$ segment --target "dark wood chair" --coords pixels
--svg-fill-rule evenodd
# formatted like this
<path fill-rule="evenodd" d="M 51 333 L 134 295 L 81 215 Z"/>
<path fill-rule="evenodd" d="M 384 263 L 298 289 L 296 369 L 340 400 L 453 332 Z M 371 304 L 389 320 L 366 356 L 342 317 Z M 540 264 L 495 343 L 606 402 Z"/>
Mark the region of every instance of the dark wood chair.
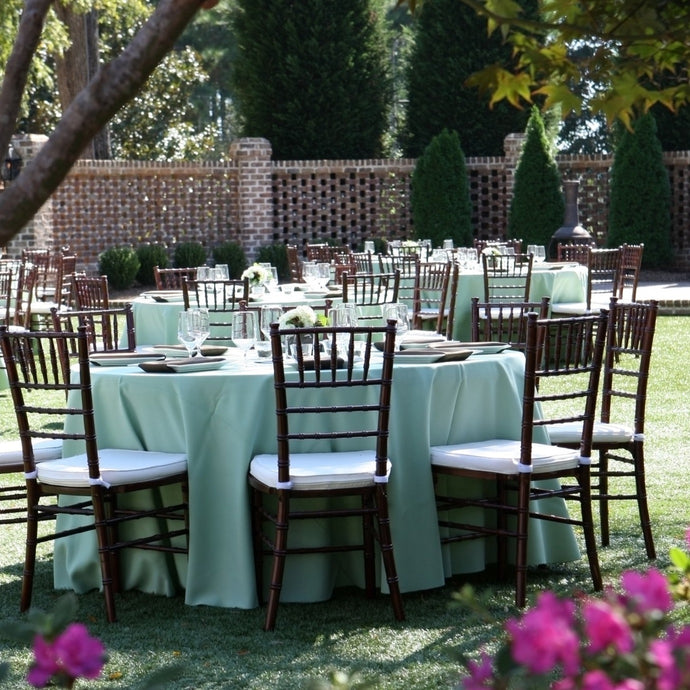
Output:
<path fill-rule="evenodd" d="M 417 329 L 424 329 L 426 323 L 432 323 L 437 334 L 445 334 L 450 339 L 452 334 L 458 279 L 458 265 L 450 262 L 445 263 L 435 262 L 419 262 L 414 281 L 412 319 L 412 328 Z"/>
<path fill-rule="evenodd" d="M 481 254 L 484 283 L 484 302 L 510 302 L 529 301 L 529 297 L 533 262 L 533 254 L 500 255 L 496 254 L 489 255 Z"/>
<path fill-rule="evenodd" d="M 637 289 L 641 268 L 644 249 L 644 244 L 633 245 L 623 244 L 620 249 L 617 298 L 622 299 L 627 298 L 628 301 L 635 302 Z"/>
<path fill-rule="evenodd" d="M 493 304 L 479 301 L 478 297 L 472 297 L 471 302 L 471 340 L 475 342 L 498 342 L 510 344 L 513 349 L 524 350 L 527 342 L 527 315 L 532 312 L 537 313 L 540 319 L 546 319 L 549 314 L 549 297 L 545 297 L 539 302 L 514 302 Z"/>
<path fill-rule="evenodd" d="M 83 274 L 74 274 L 72 277 L 72 295 L 75 309 L 80 311 L 90 309 L 110 309 L 108 277 L 106 275 L 96 276 L 91 276 Z"/>
<path fill-rule="evenodd" d="M 281 329 L 274 323 L 271 328 L 277 427 L 277 453 L 257 455 L 252 459 L 249 472 L 252 501 L 253 542 L 256 563 L 257 591 L 263 602 L 264 581 L 263 556 L 271 555 L 269 594 L 264 630 L 274 630 L 286 559 L 300 554 L 362 551 L 364 559 L 365 589 L 368 597 L 375 595 L 376 559 L 375 539 L 378 543 L 395 619 L 404 620 L 403 605 L 398 583 L 389 523 L 386 487 L 391 467 L 387 452 L 388 418 L 393 370 L 394 322 L 384 326 Z M 350 517 L 361 517 L 364 540 L 354 544 L 347 540 L 303 546 L 289 544 L 288 533 L 294 521 L 343 519 Z M 304 358 L 297 346 L 296 372 L 286 377 L 282 344 L 286 337 L 315 342 L 324 336 L 336 337 L 349 341 L 342 351 L 333 348 L 330 355 L 322 355 L 316 347 L 313 359 Z M 374 339 L 383 337 L 383 360 L 379 365 L 372 362 Z M 361 345 L 362 365 L 354 366 L 354 339 Z M 306 503 L 308 498 L 316 501 L 310 508 Z M 352 497 L 352 502 L 344 503 L 344 497 Z M 316 428 L 314 418 L 321 420 Z"/>
<path fill-rule="evenodd" d="M 300 258 L 298 248 L 294 245 L 288 245 L 286 247 L 287 260 L 290 273 L 290 278 L 291 282 L 299 283 L 303 282 L 302 269 L 302 262 Z"/>
<path fill-rule="evenodd" d="M 203 308 L 208 309 L 210 334 L 206 342 L 221 345 L 229 345 L 232 340 L 232 313 L 240 309 L 241 302 L 249 303 L 249 280 L 245 279 L 213 280 L 206 281 L 185 279 L 183 283 L 183 301 L 185 310 L 192 308 Z"/>
<path fill-rule="evenodd" d="M 618 295 L 620 261 L 621 253 L 619 248 L 593 248 L 590 257 L 590 263 L 588 268 L 587 303 L 588 311 L 597 310 L 601 308 L 608 309 L 610 298 Z"/>
<path fill-rule="evenodd" d="M 182 290 L 184 279 L 196 280 L 197 276 L 197 271 L 196 267 L 171 268 L 160 268 L 154 265 L 153 272 L 157 290 Z"/>
<path fill-rule="evenodd" d="M 442 544 L 492 536 L 496 538 L 499 573 L 506 573 L 508 538 L 515 539 L 515 604 L 522 608 L 526 602 L 527 550 L 531 520 L 538 519 L 582 526 L 594 590 L 601 590 L 602 584 L 593 522 L 590 468 L 592 433 L 606 332 L 606 315 L 540 320 L 534 312 L 527 316 L 522 422 L 520 437 L 516 439 L 496 438 L 431 448 L 432 471 L 435 481 Z M 578 449 L 572 449 L 551 445 L 544 428 L 551 424 L 565 422 L 577 423 L 580 431 Z M 461 483 L 453 484 L 440 478 L 458 478 L 462 480 L 480 480 L 486 484 L 486 492 L 465 492 Z M 577 502 L 579 508 L 570 515 L 557 512 L 547 498 L 560 498 Z M 553 489 L 539 480 L 558 479 Z M 481 518 L 486 511 L 492 514 L 487 520 L 477 518 L 477 507 Z M 560 404 L 567 389 L 567 405 Z M 454 511 L 471 507 L 476 511 Z"/>
<path fill-rule="evenodd" d="M 112 622 L 116 620 L 115 594 L 120 588 L 120 551 L 130 548 L 142 548 L 170 553 L 187 553 L 187 459 L 185 454 L 113 448 L 99 448 L 95 426 L 86 327 L 80 326 L 77 334 L 49 332 L 11 333 L 0 326 L 0 346 L 5 360 L 22 446 L 27 495 L 27 534 L 20 609 L 25 612 L 31 605 L 37 544 L 95 529 L 99 553 L 107 619 Z M 68 457 L 38 462 L 34 443 L 43 438 L 66 440 L 80 448 L 80 453 Z M 78 342 L 79 380 L 65 379 L 59 357 L 73 338 Z M 38 523 L 58 515 L 83 516 L 84 521 L 61 532 L 58 521 L 53 531 L 38 530 Z M 71 414 L 81 418 L 83 431 L 63 432 L 66 393 Z M 179 493 L 171 504 L 164 503 L 159 488 L 177 486 Z M 137 522 L 141 531 L 134 537 L 128 537 L 122 525 Z M 44 395 L 37 406 L 26 401 L 36 389 L 55 396 Z M 155 489 L 158 497 L 148 505 L 141 497 L 144 489 Z M 125 506 L 120 503 L 124 496 L 137 491 L 138 502 Z M 60 504 L 53 502 L 59 494 Z"/>
<path fill-rule="evenodd" d="M 601 543 L 605 546 L 609 544 L 609 505 L 611 501 L 633 500 L 637 502 L 639 516 L 647 557 L 654 560 L 656 555 L 648 507 L 644 452 L 645 430 L 645 416 L 652 349 L 658 311 L 658 302 L 640 303 L 623 303 L 612 297 L 610 304 L 606 349 L 602 380 L 600 419 L 595 422 L 593 432 L 593 450 L 598 453 L 598 461 L 591 466 L 595 483 L 593 487 L 593 499 L 599 501 L 600 515 Z M 577 447 L 579 430 L 571 424 L 562 424 L 548 430 L 552 443 L 569 447 Z M 626 477 L 632 481 L 632 485 L 625 486 Z"/>
<path fill-rule="evenodd" d="M 352 303 L 358 307 L 363 308 L 363 312 L 358 316 L 363 320 L 382 319 L 380 308 L 383 304 L 398 302 L 400 279 L 400 273 L 398 269 L 391 273 L 375 273 L 369 274 L 357 273 L 353 275 L 343 274 L 342 279 L 343 303 Z"/>
<path fill-rule="evenodd" d="M 592 247 L 588 244 L 580 243 L 559 243 L 557 246 L 557 262 L 570 262 L 577 263 L 584 266 L 589 266 Z"/>

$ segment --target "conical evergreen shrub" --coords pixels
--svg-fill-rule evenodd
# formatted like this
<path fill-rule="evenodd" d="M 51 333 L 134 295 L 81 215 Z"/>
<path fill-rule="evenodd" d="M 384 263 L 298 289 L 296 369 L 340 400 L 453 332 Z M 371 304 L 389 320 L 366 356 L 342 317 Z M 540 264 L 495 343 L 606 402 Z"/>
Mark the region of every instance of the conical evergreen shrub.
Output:
<path fill-rule="evenodd" d="M 421 156 L 417 159 L 412 178 L 411 205 L 415 236 L 420 239 L 431 239 L 433 246 L 441 246 L 444 239 L 453 239 L 455 246 L 469 246 L 472 242 L 471 213 L 471 202 L 464 154 L 460 142 L 457 132 L 444 129 L 441 133 L 434 137 Z"/>
<path fill-rule="evenodd" d="M 663 161 L 662 147 L 656 135 L 656 124 L 652 114 L 648 113 L 633 122 L 633 132 L 625 130 L 615 151 L 611 170 L 609 224 L 606 245 L 614 248 L 624 243 L 633 244 L 644 243 L 643 268 L 667 268 L 673 253 L 670 238 L 671 221 L 670 212 L 670 184 L 667 171 Z"/>
<path fill-rule="evenodd" d="M 552 153 L 552 149 L 546 134 L 543 120 L 537 106 L 532 108 L 526 131 L 526 137 L 515 174 L 513 199 L 510 207 L 508 227 L 508 237 L 516 239 L 522 239 L 525 246 L 531 244 L 548 246 L 552 236 L 563 224 L 565 208 L 560 174 Z"/>

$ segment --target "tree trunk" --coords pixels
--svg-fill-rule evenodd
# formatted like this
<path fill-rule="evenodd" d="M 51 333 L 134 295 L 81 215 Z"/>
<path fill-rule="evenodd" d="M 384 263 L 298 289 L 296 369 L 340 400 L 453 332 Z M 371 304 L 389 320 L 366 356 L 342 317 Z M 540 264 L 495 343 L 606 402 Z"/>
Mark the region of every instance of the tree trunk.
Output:
<path fill-rule="evenodd" d="M 133 98 L 159 63 L 173 47 L 176 40 L 205 0 L 160 0 L 154 12 L 121 55 L 100 69 L 85 89 L 72 101 L 52 135 L 36 156 L 23 170 L 21 174 L 0 196 L 0 247 L 17 234 L 41 207 L 65 177 L 84 149 L 95 135 L 123 105 Z M 39 4 L 48 0 L 26 0 L 27 6 Z M 0 136 L 6 130 L 0 114 Z"/>

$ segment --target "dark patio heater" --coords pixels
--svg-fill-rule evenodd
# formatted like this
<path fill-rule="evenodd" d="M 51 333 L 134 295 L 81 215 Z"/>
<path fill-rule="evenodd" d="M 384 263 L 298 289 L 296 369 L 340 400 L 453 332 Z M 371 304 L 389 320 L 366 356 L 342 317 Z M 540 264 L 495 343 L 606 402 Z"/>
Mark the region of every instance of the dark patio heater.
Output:
<path fill-rule="evenodd" d="M 579 180 L 568 180 L 563 182 L 565 201 L 565 205 L 564 224 L 554 234 L 551 239 L 547 252 L 547 258 L 552 261 L 556 259 L 557 255 L 557 249 L 559 244 L 587 244 L 594 247 L 596 244 L 589 232 L 579 224 L 578 197 Z"/>
<path fill-rule="evenodd" d="M 9 182 L 17 178 L 23 165 L 23 160 L 10 143 L 3 166 L 0 171 L 0 175 L 5 185 Z"/>

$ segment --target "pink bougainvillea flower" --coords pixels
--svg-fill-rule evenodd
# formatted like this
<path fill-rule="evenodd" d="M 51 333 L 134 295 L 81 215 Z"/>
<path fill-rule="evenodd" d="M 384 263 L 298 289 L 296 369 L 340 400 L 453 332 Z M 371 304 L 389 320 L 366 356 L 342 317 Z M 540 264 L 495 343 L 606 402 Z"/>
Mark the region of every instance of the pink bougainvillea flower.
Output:
<path fill-rule="evenodd" d="M 86 627 L 80 623 L 72 623 L 65 630 L 54 642 L 55 651 L 61 665 L 66 674 L 73 678 L 83 677 L 89 679 L 97 678 L 105 664 L 105 648 L 99 639 L 90 636 Z"/>
<path fill-rule="evenodd" d="M 615 690 L 645 690 L 645 685 L 641 680 L 629 678 L 618 683 L 614 686 Z"/>
<path fill-rule="evenodd" d="M 470 661 L 466 664 L 469 672 L 469 677 L 463 680 L 462 688 L 465 690 L 482 690 L 493 687 L 493 669 L 491 656 L 483 651 L 479 662 Z"/>
<path fill-rule="evenodd" d="M 634 645 L 633 635 L 628 624 L 621 611 L 604 601 L 591 599 L 583 607 L 583 617 L 586 635 L 589 640 L 588 651 L 595 654 L 600 652 L 612 646 L 618 653 L 625 653 L 631 651 Z"/>
<path fill-rule="evenodd" d="M 574 618 L 575 604 L 569 600 L 561 600 L 550 590 L 539 595 L 536 605 L 524 614 L 521 620 L 511 619 L 506 624 L 506 629 L 511 636 L 511 649 L 513 658 L 533 673 L 541 674 L 551 670 L 561 664 L 566 675 L 576 674 L 580 666 L 579 640 L 574 628 Z"/>
<path fill-rule="evenodd" d="M 45 687 L 50 680 L 59 670 L 59 666 L 57 662 L 54 648 L 52 643 L 48 642 L 41 636 L 37 635 L 34 639 L 33 647 L 34 657 L 34 662 L 31 667 L 27 676 L 27 682 L 34 687 Z"/>
<path fill-rule="evenodd" d="M 665 613 L 671 610 L 673 604 L 668 581 L 664 574 L 655 569 L 649 569 L 645 574 L 634 571 L 627 571 L 623 573 L 621 580 L 624 590 L 628 598 L 634 602 L 637 611 L 642 614 L 657 612 Z"/>
<path fill-rule="evenodd" d="M 617 690 L 617 687 L 614 683 L 604 671 L 598 669 L 596 670 L 588 671 L 583 675 L 581 683 L 579 687 L 583 690 Z"/>
<path fill-rule="evenodd" d="M 79 623 L 72 623 L 54 640 L 50 643 L 40 636 L 36 636 L 34 640 L 34 662 L 27 676 L 27 680 L 33 687 L 44 687 L 57 676 L 67 680 L 72 681 L 80 677 L 91 679 L 98 677 L 105 662 L 105 649 L 102 643 L 96 638 L 90 636 L 86 627 Z"/>
<path fill-rule="evenodd" d="M 680 682 L 680 670 L 676 665 L 676 661 L 673 654 L 673 641 L 668 639 L 659 639 L 650 641 L 649 650 L 649 654 L 654 663 L 659 669 L 655 687 L 659 690 L 675 690 L 681 687 Z"/>

